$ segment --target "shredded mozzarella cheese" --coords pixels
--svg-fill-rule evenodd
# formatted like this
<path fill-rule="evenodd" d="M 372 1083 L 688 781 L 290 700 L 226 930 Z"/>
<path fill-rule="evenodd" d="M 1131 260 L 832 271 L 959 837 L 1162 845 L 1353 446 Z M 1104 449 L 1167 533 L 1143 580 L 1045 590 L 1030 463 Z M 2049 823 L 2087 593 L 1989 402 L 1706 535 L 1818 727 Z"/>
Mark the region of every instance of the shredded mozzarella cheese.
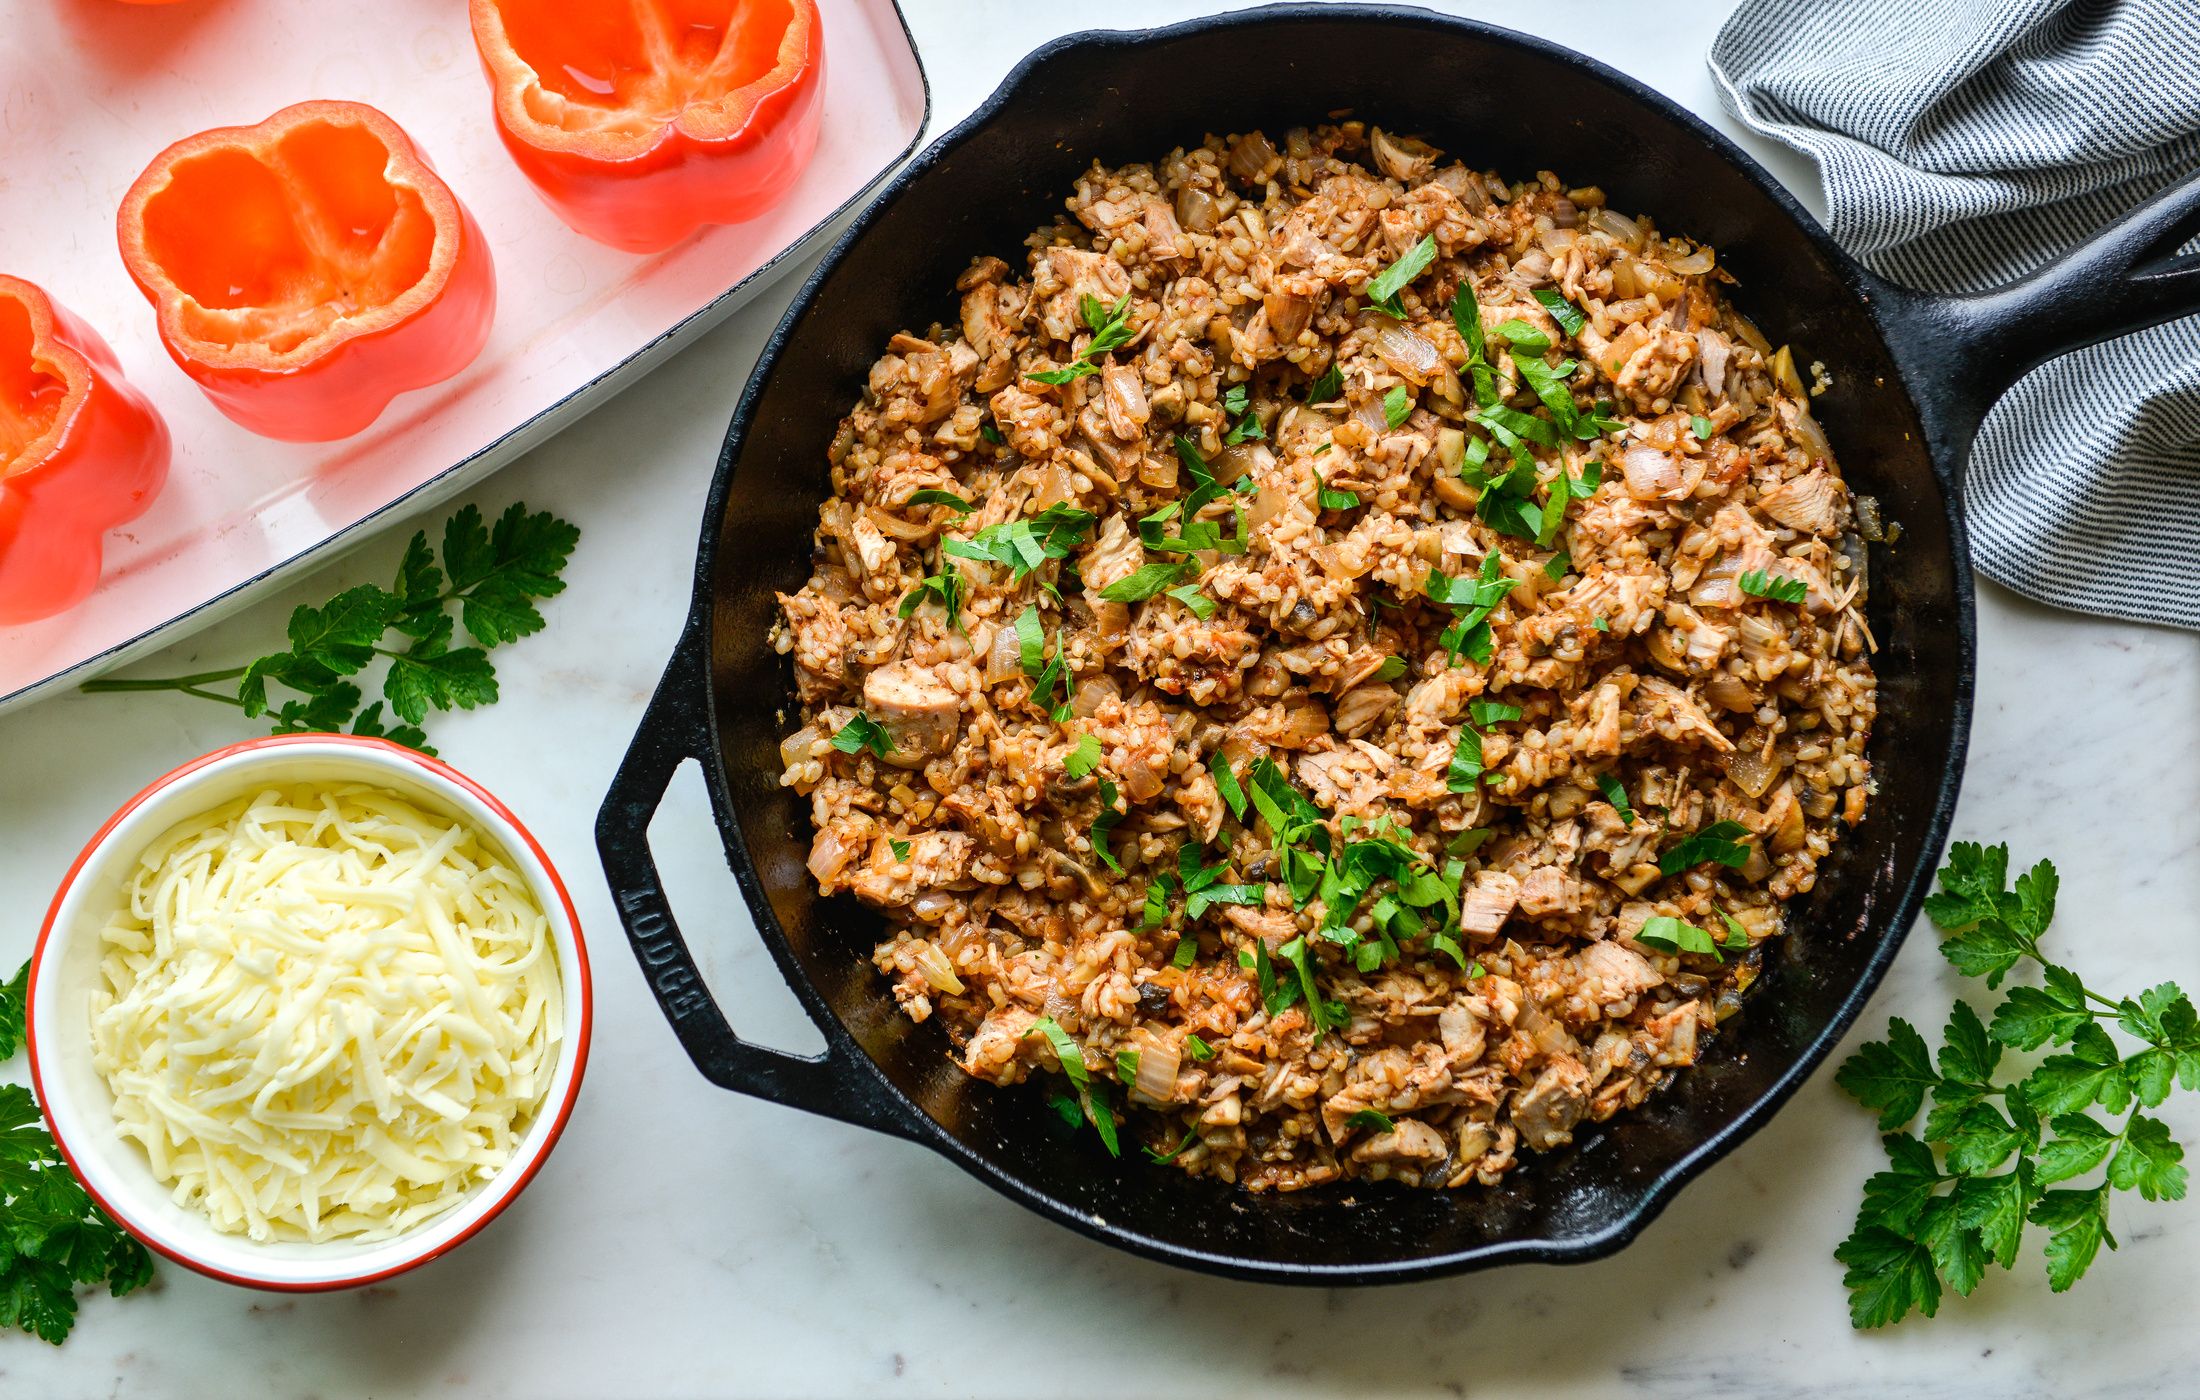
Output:
<path fill-rule="evenodd" d="M 469 828 L 377 787 L 296 785 L 262 791 L 177 824 L 142 854 L 125 903 L 103 932 L 102 986 L 92 994 L 93 1061 L 112 1089 L 120 1133 L 138 1142 L 176 1202 L 203 1211 L 219 1229 L 261 1240 L 387 1239 L 447 1210 L 506 1163 L 541 1106 L 558 1059 L 564 1004 L 548 921 L 521 877 Z"/>

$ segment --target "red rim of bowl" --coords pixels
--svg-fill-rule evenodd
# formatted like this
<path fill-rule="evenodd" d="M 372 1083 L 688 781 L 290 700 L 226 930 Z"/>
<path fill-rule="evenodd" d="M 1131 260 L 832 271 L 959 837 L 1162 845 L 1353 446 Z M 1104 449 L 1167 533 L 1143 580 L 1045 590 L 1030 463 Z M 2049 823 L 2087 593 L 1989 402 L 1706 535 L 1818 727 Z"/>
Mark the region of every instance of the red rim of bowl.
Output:
<path fill-rule="evenodd" d="M 371 1284 L 402 1274 L 453 1251 L 495 1220 L 531 1181 L 557 1145 L 573 1109 L 586 1068 L 593 1026 L 593 989 L 580 921 L 559 872 L 530 830 L 499 799 L 469 777 L 434 758 L 381 739 L 336 734 L 295 734 L 259 738 L 230 745 L 189 761 L 152 782 L 117 809 L 85 845 L 63 878 L 45 917 L 32 957 L 29 987 L 36 989 L 41 965 L 60 909 L 95 852 L 120 823 L 156 794 L 205 767 L 238 754 L 309 744 L 332 744 L 379 751 L 401 759 L 465 790 L 490 810 L 524 842 L 542 868 L 566 916 L 577 955 L 581 1007 L 577 1031 L 565 1052 L 573 1057 L 573 1072 L 541 1148 L 482 1214 L 463 1231 L 433 1249 L 372 1273 L 312 1282 L 290 1282 L 234 1275 L 167 1246 L 99 1193 L 86 1178 L 49 1108 L 40 1070 L 35 994 L 26 998 L 26 1032 L 32 1080 L 46 1124 L 69 1168 L 97 1205 L 143 1245 L 175 1263 L 224 1282 L 267 1291 L 293 1293 L 336 1291 Z"/>

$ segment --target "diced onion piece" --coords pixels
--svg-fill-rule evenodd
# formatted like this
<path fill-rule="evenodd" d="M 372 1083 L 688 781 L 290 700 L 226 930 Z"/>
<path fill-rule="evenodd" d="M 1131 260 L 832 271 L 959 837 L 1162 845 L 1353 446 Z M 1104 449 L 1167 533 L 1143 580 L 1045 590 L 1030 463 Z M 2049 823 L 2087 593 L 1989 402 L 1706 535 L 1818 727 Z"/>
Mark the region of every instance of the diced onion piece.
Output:
<path fill-rule="evenodd" d="M 1188 231 L 1204 234 L 1211 233 L 1219 221 L 1218 202 L 1206 191 L 1190 184 L 1179 189 L 1175 203 L 1175 215 L 1180 225 Z"/>
<path fill-rule="evenodd" d="M 1419 385 L 1424 385 L 1435 379 L 1444 367 L 1442 357 L 1434 345 L 1413 331 L 1401 327 L 1387 326 L 1378 332 L 1374 342 L 1375 351 L 1393 371 Z"/>
<path fill-rule="evenodd" d="M 1602 206 L 1589 210 L 1584 220 L 1593 228 L 1616 240 L 1631 250 L 1642 247 L 1644 235 L 1640 225 L 1633 219 Z"/>
<path fill-rule="evenodd" d="M 1021 641 L 1014 626 L 996 623 L 988 650 L 983 682 L 989 686 L 1012 679 L 1022 673 Z"/>

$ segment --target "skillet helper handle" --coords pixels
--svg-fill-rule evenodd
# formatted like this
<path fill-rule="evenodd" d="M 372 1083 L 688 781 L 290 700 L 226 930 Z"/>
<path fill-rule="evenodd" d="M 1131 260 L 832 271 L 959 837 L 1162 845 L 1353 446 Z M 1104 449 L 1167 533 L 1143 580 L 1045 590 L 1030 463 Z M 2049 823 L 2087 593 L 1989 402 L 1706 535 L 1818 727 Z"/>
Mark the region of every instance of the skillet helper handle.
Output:
<path fill-rule="evenodd" d="M 1912 369 L 1928 389 L 1928 429 L 1962 449 L 1999 397 L 2030 370 L 2047 361 L 2094 344 L 2200 312 L 2200 255 L 2177 256 L 2177 249 L 2200 232 L 2200 170 L 2160 192 L 2073 249 L 2020 280 L 1978 295 L 1936 299 L 1889 286 L 1882 291 L 1894 320 L 1905 322 Z"/>
<path fill-rule="evenodd" d="M 710 992 L 674 916 L 648 841 L 648 827 L 680 765 L 691 758 L 708 765 L 714 749 L 707 654 L 701 628 L 691 624 L 679 643 L 599 813 L 595 835 L 611 893 L 647 983 L 684 1049 L 706 1078 L 724 1088 L 898 1136 L 914 1136 L 902 1107 L 838 1026 L 817 1018 L 829 1047 L 820 1057 L 797 1056 L 745 1041 L 731 1027 Z"/>

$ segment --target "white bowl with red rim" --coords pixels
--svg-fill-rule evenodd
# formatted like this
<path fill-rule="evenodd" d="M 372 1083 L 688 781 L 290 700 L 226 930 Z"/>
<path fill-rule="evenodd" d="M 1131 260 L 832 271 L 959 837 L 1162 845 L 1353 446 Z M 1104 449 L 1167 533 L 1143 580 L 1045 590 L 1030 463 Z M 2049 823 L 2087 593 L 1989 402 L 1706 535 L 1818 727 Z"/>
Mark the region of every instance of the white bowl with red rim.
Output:
<path fill-rule="evenodd" d="M 537 1173 L 565 1127 L 582 1080 L 591 1040 L 593 1004 L 586 949 L 569 895 L 539 843 L 501 801 L 467 777 L 435 759 L 381 740 L 316 733 L 249 740 L 203 756 L 155 781 L 122 806 L 92 838 L 62 881 L 38 939 L 29 983 L 28 1032 L 32 1077 L 46 1121 L 69 1164 L 94 1199 L 127 1230 L 156 1253 L 211 1277 L 256 1288 L 291 1292 L 341 1289 L 384 1280 L 442 1255 L 473 1236 L 504 1210 Z M 169 826 L 263 787 L 300 783 L 370 783 L 398 793 L 428 810 L 462 820 L 494 847 L 526 882 L 548 920 L 560 967 L 565 1034 L 545 1099 L 509 1162 L 449 1210 L 393 1238 L 378 1241 L 258 1242 L 216 1229 L 206 1215 L 172 1200 L 137 1143 L 118 1135 L 109 1085 L 93 1065 L 89 1003 L 98 975 L 101 931 L 122 900 L 131 864 Z"/>

